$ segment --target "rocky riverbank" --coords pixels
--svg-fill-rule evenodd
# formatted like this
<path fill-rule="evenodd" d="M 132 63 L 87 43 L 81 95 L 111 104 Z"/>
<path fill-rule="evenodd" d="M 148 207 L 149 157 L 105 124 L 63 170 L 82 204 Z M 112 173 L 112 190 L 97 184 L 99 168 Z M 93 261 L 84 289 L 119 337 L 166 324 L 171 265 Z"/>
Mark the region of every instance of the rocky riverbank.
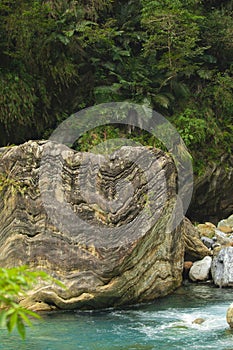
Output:
<path fill-rule="evenodd" d="M 212 280 L 215 285 L 221 287 L 233 287 L 233 215 L 221 221 L 216 225 L 212 223 L 208 222 L 196 226 L 196 230 L 200 240 L 201 240 L 210 253 L 202 259 L 196 260 L 198 259 L 186 260 L 184 263 L 184 270 L 185 278 L 189 278 L 192 282 L 203 282 Z"/>

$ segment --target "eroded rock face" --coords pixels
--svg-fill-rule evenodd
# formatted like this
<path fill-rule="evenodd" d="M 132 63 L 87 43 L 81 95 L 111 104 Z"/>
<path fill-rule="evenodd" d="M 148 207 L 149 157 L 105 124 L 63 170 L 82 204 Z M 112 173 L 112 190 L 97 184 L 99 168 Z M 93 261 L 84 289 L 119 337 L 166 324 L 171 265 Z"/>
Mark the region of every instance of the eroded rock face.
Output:
<path fill-rule="evenodd" d="M 223 156 L 220 160 L 219 164 L 214 163 L 206 166 L 206 171 L 202 176 L 196 177 L 195 181 L 192 201 L 188 211 L 188 216 L 192 221 L 205 222 L 207 219 L 216 224 L 220 220 L 232 214 L 233 210 L 233 185 L 232 187 L 233 179 L 233 155 L 229 156 Z"/>
<path fill-rule="evenodd" d="M 218 227 L 222 232 L 227 233 L 232 233 L 233 231 L 233 214 L 231 215 L 227 218 L 222 220 L 218 223 Z"/>
<path fill-rule="evenodd" d="M 84 308 L 99 308 L 149 300 L 168 294 L 181 284 L 184 252 L 183 235 L 184 228 L 182 223 L 174 230 L 169 229 L 170 218 L 176 201 L 176 172 L 172 160 L 160 150 L 150 150 L 139 147 L 124 147 L 107 157 L 85 153 L 78 153 L 66 147 L 54 150 L 51 142 L 30 142 L 7 149 L 0 156 L 1 191 L 0 196 L 0 266 L 9 267 L 26 264 L 33 269 L 42 269 L 64 283 L 67 289 L 63 289 L 55 285 L 38 285 L 23 302 L 27 307 L 34 309 L 45 309 L 51 305 L 61 309 Z M 147 165 L 148 152 L 152 155 Z M 50 150 L 47 154 L 44 149 Z"/>
<path fill-rule="evenodd" d="M 184 228 L 184 235 L 185 255 L 185 260 L 188 261 L 188 260 L 195 261 L 203 259 L 204 257 L 212 254 L 208 248 L 204 245 L 200 238 L 199 233 L 197 228 L 193 226 L 191 222 L 186 217 L 183 222 Z"/>

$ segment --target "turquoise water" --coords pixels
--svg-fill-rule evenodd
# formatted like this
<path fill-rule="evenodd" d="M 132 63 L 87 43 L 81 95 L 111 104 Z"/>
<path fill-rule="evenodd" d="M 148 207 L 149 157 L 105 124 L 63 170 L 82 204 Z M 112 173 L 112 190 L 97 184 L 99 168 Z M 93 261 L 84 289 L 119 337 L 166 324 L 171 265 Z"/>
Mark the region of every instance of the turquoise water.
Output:
<path fill-rule="evenodd" d="M 35 321 L 33 328 L 27 328 L 27 340 L 21 341 L 16 332 L 9 336 L 5 330 L 1 330 L 0 337 L 0 349 L 9 350 L 71 350 L 75 349 L 96 350 L 150 350 L 155 349 L 164 350 L 183 350 L 204 349 L 233 350 L 233 333 L 226 322 L 226 312 L 229 304 L 233 302 L 233 289 L 220 289 L 205 285 L 186 285 L 179 289 L 175 294 L 146 305 L 139 305 L 121 310 L 113 309 L 96 312 L 57 312 L 43 315 L 43 321 Z M 199 325 L 191 322 L 200 317 L 206 321 Z"/>

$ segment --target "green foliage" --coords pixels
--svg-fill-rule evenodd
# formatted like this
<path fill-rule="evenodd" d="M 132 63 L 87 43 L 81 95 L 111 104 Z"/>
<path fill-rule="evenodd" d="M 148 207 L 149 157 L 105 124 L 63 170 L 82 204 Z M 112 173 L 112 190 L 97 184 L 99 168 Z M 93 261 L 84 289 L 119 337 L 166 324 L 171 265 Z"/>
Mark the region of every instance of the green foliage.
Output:
<path fill-rule="evenodd" d="M 116 125 L 111 125 L 101 126 L 87 132 L 79 138 L 73 146 L 75 150 L 87 152 L 87 151 L 91 151 L 95 153 L 110 153 L 118 149 L 122 146 L 128 145 L 135 146 L 150 146 L 156 148 L 160 148 L 167 151 L 163 144 L 154 136 L 150 133 L 144 130 L 143 133 L 139 128 L 135 127 L 132 129 L 128 126 L 120 124 Z"/>
<path fill-rule="evenodd" d="M 145 55 L 149 55 L 153 54 L 158 57 L 158 68 L 162 70 L 166 68 L 169 80 L 173 79 L 178 73 L 188 76 L 192 75 L 197 66 L 197 62 L 195 62 L 195 58 L 199 56 L 203 53 L 204 48 L 198 45 L 200 39 L 199 34 L 200 30 L 200 26 L 203 20 L 203 16 L 198 15 L 198 12 L 188 6 L 181 1 L 159 1 L 143 0 L 142 22 L 149 34 L 144 46 L 145 50 Z"/>
<path fill-rule="evenodd" d="M 38 278 L 44 279 L 48 279 L 47 273 L 41 272 L 31 272 L 24 266 L 21 267 L 8 269 L 0 268 L 0 327 L 6 327 L 10 333 L 16 326 L 20 335 L 24 340 L 25 336 L 25 324 L 31 326 L 32 323 L 29 317 L 40 318 L 40 316 L 34 312 L 30 311 L 19 305 L 17 301 L 21 298 L 30 287 L 37 282 Z"/>
<path fill-rule="evenodd" d="M 192 148 L 198 147 L 201 145 L 203 145 L 206 140 L 208 131 L 208 127 L 207 122 L 206 120 L 196 116 L 197 112 L 197 111 L 189 109 L 186 109 L 183 114 L 179 115 L 174 122 L 176 125 L 177 130 L 181 136 L 187 147 L 194 147 Z"/>
<path fill-rule="evenodd" d="M 71 110 L 70 102 L 70 93 L 75 91 L 78 97 L 82 88 L 78 87 L 79 79 L 79 73 L 84 61 L 84 57 L 79 40 L 70 34 L 75 24 L 80 22 L 84 17 L 84 11 L 82 7 L 76 7 L 76 1 L 63 2 L 65 1 L 46 2 L 35 0 L 29 2 L 25 0 L 16 2 L 12 0 L 3 0 L 0 5 L 0 28 L 2 34 L 0 38 L 0 119 L 1 129 L 0 136 L 5 144 L 13 139 L 17 142 L 21 142 L 28 137 L 33 137 L 41 133 L 44 129 L 52 126 L 69 114 Z M 76 108 L 84 102 L 76 98 L 72 103 L 72 107 Z M 62 101 L 63 97 L 67 102 Z"/>
<path fill-rule="evenodd" d="M 0 7 L 0 29 L 2 34 L 0 38 L 0 139 L 2 144 L 18 143 L 30 138 L 47 137 L 60 122 L 71 114 L 91 105 L 106 102 L 129 100 L 141 104 L 146 100 L 152 108 L 169 118 L 179 130 L 189 148 L 199 158 L 203 153 L 207 159 L 209 154 L 218 158 L 222 152 L 232 152 L 232 60 L 233 54 L 232 1 L 168 0 L 122 0 L 118 1 L 96 0 L 81 1 L 72 0 L 22 1 L 2 0 Z M 86 149 L 91 139 L 94 144 L 105 138 L 104 128 L 100 128 L 96 135 L 96 130 L 78 142 L 80 149 Z M 155 143 L 143 132 L 137 132 L 136 138 L 146 140 L 151 144 Z M 123 133 L 116 128 L 115 132 L 111 127 L 105 130 L 109 135 Z"/>
<path fill-rule="evenodd" d="M 92 148 L 98 145 L 99 143 L 104 142 L 110 139 L 115 139 L 120 137 L 120 132 L 119 128 L 112 126 L 114 125 L 110 125 L 108 126 L 104 126 L 96 128 L 84 134 L 77 142 L 74 146 L 75 149 L 81 151 L 88 151 Z"/>
<path fill-rule="evenodd" d="M 30 271 L 27 266 L 17 267 L 8 269 L 4 268 L 0 268 L 0 327 L 6 327 L 10 334 L 15 327 L 20 335 L 24 340 L 26 334 L 25 329 L 25 325 L 32 326 L 31 318 L 35 318 L 40 319 L 40 316 L 38 314 L 23 307 L 18 303 L 30 288 L 37 284 L 39 280 L 44 281 L 53 282 L 64 288 L 64 285 L 60 282 L 52 278 L 42 271 Z"/>

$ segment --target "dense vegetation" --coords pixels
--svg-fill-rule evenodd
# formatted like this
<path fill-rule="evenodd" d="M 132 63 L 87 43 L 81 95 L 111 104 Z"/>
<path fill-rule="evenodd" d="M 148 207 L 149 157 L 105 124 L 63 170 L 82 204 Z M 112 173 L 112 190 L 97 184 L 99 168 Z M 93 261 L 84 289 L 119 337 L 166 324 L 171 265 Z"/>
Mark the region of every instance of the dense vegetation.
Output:
<path fill-rule="evenodd" d="M 145 103 L 171 120 L 177 128 L 196 160 L 203 163 L 207 159 L 218 159 L 222 153 L 230 153 L 233 142 L 233 102 L 232 95 L 233 89 L 232 70 L 233 44 L 232 1 L 201 0 L 122 0 L 118 1 L 96 0 L 17 0 L 1 0 L 0 6 L 0 145 L 23 142 L 28 139 L 46 137 L 60 122 L 71 114 L 85 107 L 103 102 L 122 101 L 128 100 L 138 103 Z M 110 126 L 92 131 L 79 142 L 80 149 L 86 149 L 87 145 L 95 142 L 103 137 L 114 137 L 127 133 L 127 131 Z M 154 140 L 144 133 L 137 130 L 132 136 L 144 143 L 153 144 Z"/>

